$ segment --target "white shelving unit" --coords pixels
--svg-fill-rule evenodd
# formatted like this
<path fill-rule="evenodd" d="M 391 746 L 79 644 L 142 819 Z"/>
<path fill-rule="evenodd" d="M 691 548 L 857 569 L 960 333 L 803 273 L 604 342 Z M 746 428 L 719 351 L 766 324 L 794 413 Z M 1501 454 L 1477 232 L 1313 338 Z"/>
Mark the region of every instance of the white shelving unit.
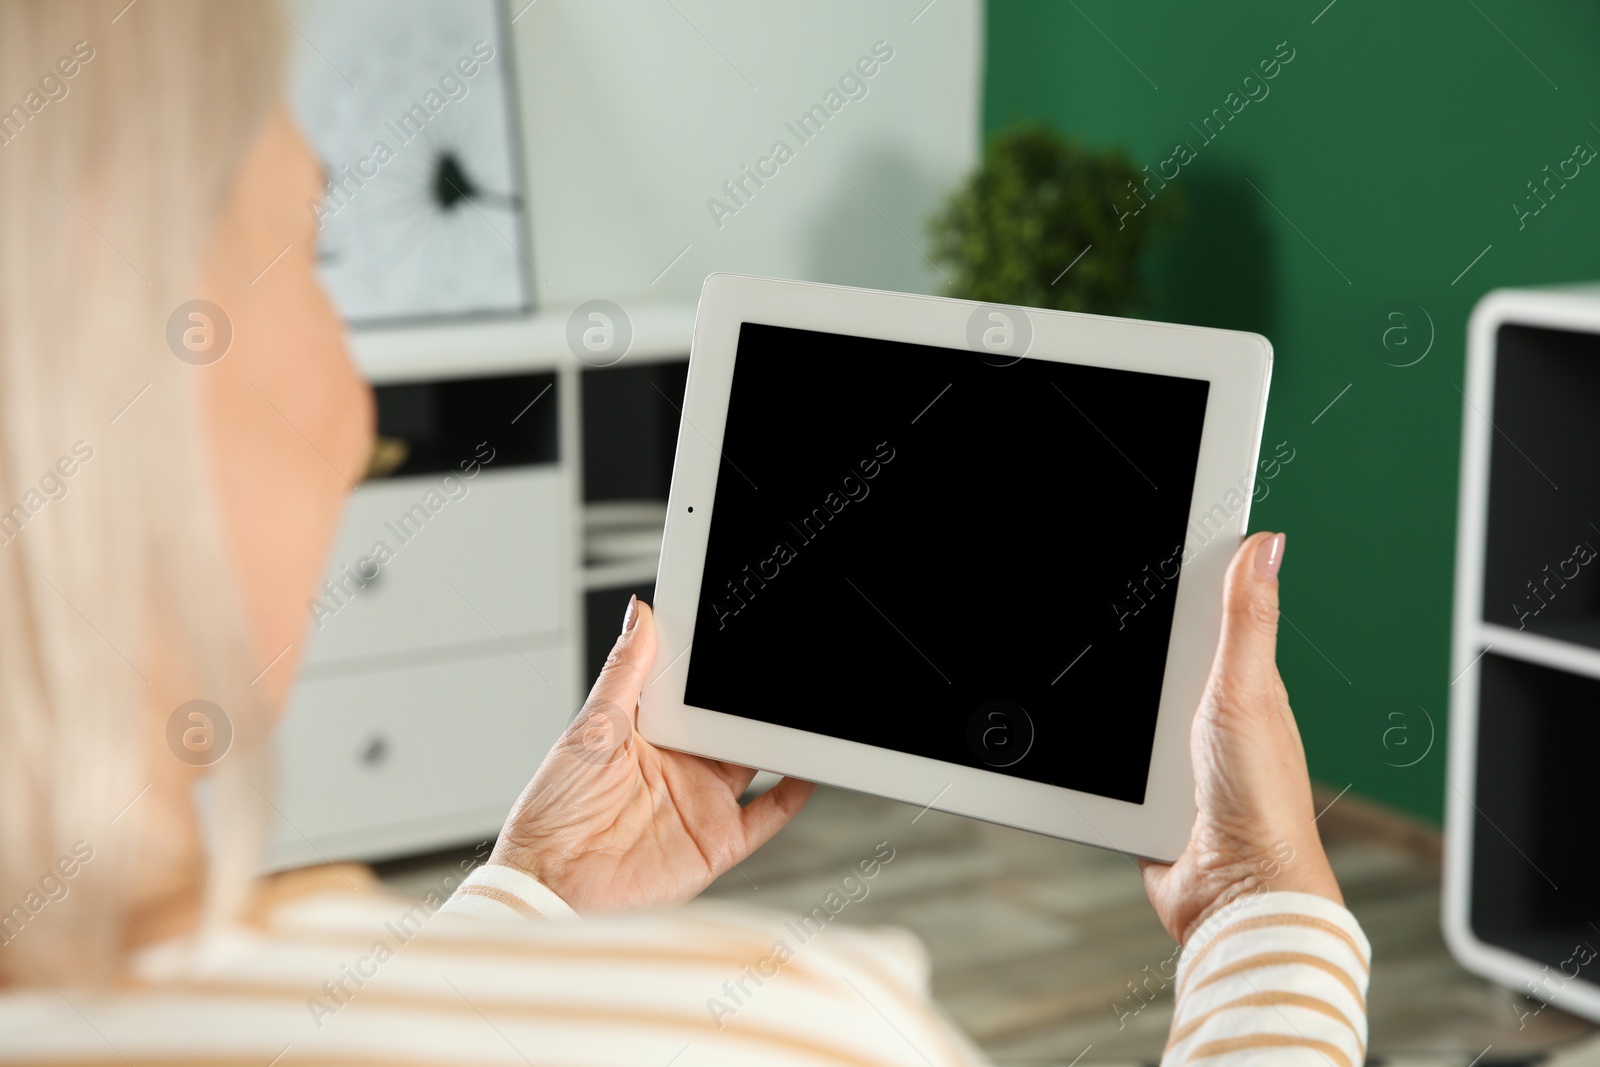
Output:
<path fill-rule="evenodd" d="M 269 860 L 274 869 L 338 859 L 376 859 L 491 838 L 548 747 L 577 710 L 586 692 L 585 597 L 595 589 L 653 582 L 656 561 L 646 555 L 585 566 L 583 390 L 585 377 L 688 358 L 695 308 L 684 304 L 644 304 L 626 308 L 634 334 L 626 356 L 606 368 L 580 362 L 567 345 L 568 309 L 552 309 L 526 319 L 356 333 L 350 340 L 357 362 L 379 391 L 380 423 L 387 397 L 406 388 L 486 378 L 510 381 L 504 399 L 525 432 L 536 418 L 555 428 L 550 448 L 527 463 L 495 459 L 445 493 L 446 469 L 367 481 L 350 500 L 329 566 L 327 580 L 345 586 L 335 610 L 307 628 L 302 673 L 278 733 L 278 829 Z M 459 440 L 493 442 L 508 429 L 504 414 L 483 413 L 483 426 L 458 427 Z M 382 540 L 394 556 L 367 582 L 360 562 Z M 446 502 L 427 518 L 401 523 L 433 490 Z M 474 456 L 470 444 L 445 467 Z"/>
<path fill-rule="evenodd" d="M 567 344 L 567 326 L 572 307 L 544 308 L 531 317 L 457 325 L 433 325 L 357 332 L 349 338 L 353 353 L 364 373 L 376 385 L 431 379 L 443 374 L 464 377 L 544 370 L 577 372 L 591 367 L 573 355 Z M 641 302 L 624 306 L 632 325 L 632 343 L 616 367 L 681 359 L 687 354 L 696 311 L 693 302 Z"/>
<path fill-rule="evenodd" d="M 1480 300 L 1469 325 L 1454 603 L 1443 925 L 1446 941 L 1463 967 L 1526 994 L 1600 1021 L 1600 967 L 1563 958 L 1574 943 L 1599 944 L 1597 900 L 1580 898 L 1600 883 L 1600 833 L 1593 815 L 1592 796 L 1574 798 L 1579 787 L 1592 790 L 1594 741 L 1600 738 L 1600 559 L 1578 564 L 1580 546 L 1600 547 L 1600 285 L 1560 289 L 1495 291 Z"/>

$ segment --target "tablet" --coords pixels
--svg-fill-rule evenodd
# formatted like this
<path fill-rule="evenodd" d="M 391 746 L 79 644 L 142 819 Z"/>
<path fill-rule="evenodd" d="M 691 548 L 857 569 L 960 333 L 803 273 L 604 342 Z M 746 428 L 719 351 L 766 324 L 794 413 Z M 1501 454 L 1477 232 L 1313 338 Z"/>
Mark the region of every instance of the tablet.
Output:
<path fill-rule="evenodd" d="M 1253 334 L 721 274 L 707 278 L 698 310 L 654 605 L 661 645 L 640 703 L 639 730 L 651 743 L 1161 860 L 1174 860 L 1186 847 L 1196 810 L 1188 733 L 1219 638 L 1224 572 L 1247 524 L 1271 367 L 1271 344 Z"/>

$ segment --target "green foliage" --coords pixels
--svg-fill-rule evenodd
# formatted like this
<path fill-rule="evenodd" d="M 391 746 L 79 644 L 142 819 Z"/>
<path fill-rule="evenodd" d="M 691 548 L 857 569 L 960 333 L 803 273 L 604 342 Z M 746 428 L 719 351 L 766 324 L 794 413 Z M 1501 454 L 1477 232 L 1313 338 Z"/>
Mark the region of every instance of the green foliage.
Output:
<path fill-rule="evenodd" d="M 1114 315 L 1134 314 L 1147 304 L 1139 276 L 1139 259 L 1152 238 L 1173 218 L 1178 191 L 1159 187 L 1141 212 L 1118 221 L 1120 213 L 1140 208 L 1133 191 L 1147 177 L 1119 150 L 1093 152 L 1039 124 L 998 134 L 989 141 L 983 163 L 949 198 L 942 212 L 931 221 L 932 257 L 951 280 L 948 295 L 987 302 Z M 1091 249 L 1064 276 L 1061 272 L 1091 245 Z"/>

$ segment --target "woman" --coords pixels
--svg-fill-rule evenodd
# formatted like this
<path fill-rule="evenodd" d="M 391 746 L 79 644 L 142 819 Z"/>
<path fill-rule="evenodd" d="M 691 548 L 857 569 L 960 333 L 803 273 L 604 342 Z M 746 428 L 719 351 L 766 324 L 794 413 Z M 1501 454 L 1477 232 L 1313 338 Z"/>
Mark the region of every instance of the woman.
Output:
<path fill-rule="evenodd" d="M 785 940 L 786 917 L 727 907 L 674 910 L 778 831 L 812 789 L 790 779 L 741 808 L 752 771 L 656 749 L 630 731 L 602 761 L 588 747 L 612 706 L 631 716 L 657 641 L 650 608 L 634 603 L 584 713 L 538 768 L 484 866 L 411 908 L 383 894 L 360 868 L 330 867 L 252 882 L 268 800 L 262 746 L 294 674 L 304 617 L 346 495 L 371 449 L 372 404 L 313 274 L 319 167 L 279 101 L 286 21 L 270 2 L 15 0 L 0 11 L 0 92 L 19 93 L 0 131 L 0 730 L 0 1062 L 143 1063 L 982 1063 L 982 1056 L 931 1005 L 921 950 L 901 933 L 835 927 L 814 941 Z M 1145 864 L 1145 887 L 1166 928 L 1185 945 L 1169 1062 L 1360 1063 L 1368 946 L 1343 903 L 1317 837 L 1301 744 L 1273 661 L 1283 536 L 1256 535 L 1244 543 L 1228 575 L 1226 624 L 1193 738 L 1200 813 L 1189 850 L 1175 865 Z M 227 730 L 230 750 L 209 772 L 184 756 L 188 730 Z M 225 709 L 219 720 L 191 718 L 195 698 Z"/>

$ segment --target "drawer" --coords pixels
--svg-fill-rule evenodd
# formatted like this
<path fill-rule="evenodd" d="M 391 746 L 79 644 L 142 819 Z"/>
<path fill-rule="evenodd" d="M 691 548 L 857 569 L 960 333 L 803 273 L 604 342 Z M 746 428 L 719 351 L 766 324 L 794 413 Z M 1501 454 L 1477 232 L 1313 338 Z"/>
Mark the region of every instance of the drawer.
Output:
<path fill-rule="evenodd" d="M 414 852 L 493 834 L 578 705 L 572 676 L 574 657 L 568 641 L 534 650 L 300 682 L 277 732 L 279 790 L 275 798 L 274 860 L 280 865 Z"/>
<path fill-rule="evenodd" d="M 568 629 L 567 581 L 571 512 L 569 476 L 560 468 L 546 466 L 483 471 L 471 479 L 431 476 L 367 482 L 351 498 L 325 578 L 326 584 L 309 603 L 307 665 L 473 642 L 497 642 L 504 636 L 551 635 Z"/>

